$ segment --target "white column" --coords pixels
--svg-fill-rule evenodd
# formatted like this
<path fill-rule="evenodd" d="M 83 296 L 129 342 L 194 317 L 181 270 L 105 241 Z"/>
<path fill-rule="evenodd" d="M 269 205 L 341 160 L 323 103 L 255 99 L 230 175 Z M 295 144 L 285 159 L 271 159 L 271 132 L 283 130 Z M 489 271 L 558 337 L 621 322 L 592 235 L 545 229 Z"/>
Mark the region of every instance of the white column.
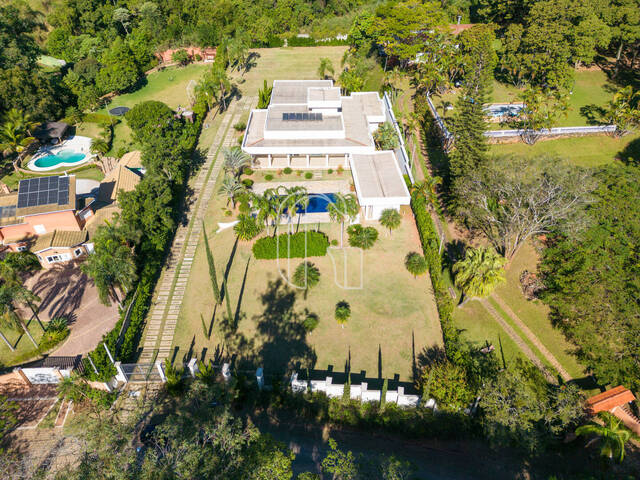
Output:
<path fill-rule="evenodd" d="M 307 164 L 308 169 L 310 166 L 310 156 L 308 153 L 306 156 Z"/>
<path fill-rule="evenodd" d="M 167 379 L 164 370 L 163 365 L 161 361 L 156 361 L 155 365 L 157 369 L 160 376 L 162 382 L 165 383 L 166 383 Z"/>
<path fill-rule="evenodd" d="M 291 165 L 291 155 L 289 154 L 287 154 L 287 166 L 290 167 Z"/>
<path fill-rule="evenodd" d="M 127 378 L 121 366 L 121 362 L 115 362 L 114 365 L 115 367 L 117 372 L 115 378 L 119 381 L 123 381 L 121 382 L 127 383 Z"/>
<path fill-rule="evenodd" d="M 348 154 L 345 154 L 345 169 L 349 167 L 349 165 Z"/>
<path fill-rule="evenodd" d="M 271 167 L 272 165 L 272 155 L 270 154 L 268 154 L 268 166 Z"/>
<path fill-rule="evenodd" d="M 327 153 L 325 156 L 326 164 L 327 169 L 329 166 L 329 156 Z"/>

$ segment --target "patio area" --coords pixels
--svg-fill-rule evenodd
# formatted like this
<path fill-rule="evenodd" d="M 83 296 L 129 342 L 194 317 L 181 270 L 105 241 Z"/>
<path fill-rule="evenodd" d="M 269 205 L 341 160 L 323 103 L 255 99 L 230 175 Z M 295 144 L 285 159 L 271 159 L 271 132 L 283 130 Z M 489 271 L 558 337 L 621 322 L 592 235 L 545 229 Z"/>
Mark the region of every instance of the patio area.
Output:
<path fill-rule="evenodd" d="M 24 284 L 41 298 L 39 317 L 43 322 L 58 317 L 63 317 L 67 319 L 70 330 L 70 334 L 66 341 L 55 351 L 50 354 L 58 356 L 73 356 L 86 353 L 94 349 L 101 339 L 103 335 L 113 328 L 118 319 L 118 309 L 116 303 L 108 307 L 100 303 L 97 290 L 93 283 L 80 269 L 78 264 L 74 262 L 63 264 L 56 264 L 53 268 L 41 271 L 28 279 Z"/>

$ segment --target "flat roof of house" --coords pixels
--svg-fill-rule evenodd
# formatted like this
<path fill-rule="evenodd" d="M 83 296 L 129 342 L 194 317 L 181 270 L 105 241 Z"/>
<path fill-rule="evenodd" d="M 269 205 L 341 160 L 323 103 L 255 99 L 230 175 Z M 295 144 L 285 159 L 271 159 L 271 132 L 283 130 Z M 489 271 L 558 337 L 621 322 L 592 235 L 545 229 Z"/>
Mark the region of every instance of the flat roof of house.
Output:
<path fill-rule="evenodd" d="M 361 198 L 397 198 L 399 197 L 408 198 L 409 194 L 406 184 L 398 166 L 394 151 L 380 151 L 370 154 L 352 154 L 351 167 L 357 192 Z"/>
<path fill-rule="evenodd" d="M 270 103 L 270 105 L 287 104 L 302 104 L 306 105 L 307 101 L 309 88 L 329 88 L 333 87 L 333 80 L 274 80 Z"/>
<path fill-rule="evenodd" d="M 285 131 L 328 131 L 343 130 L 343 125 L 342 116 L 337 114 L 331 115 L 323 114 L 320 120 L 312 120 L 292 121 L 283 119 L 283 114 L 290 113 L 309 113 L 308 107 L 302 105 L 277 105 L 268 109 L 265 127 L 266 130 Z"/>
<path fill-rule="evenodd" d="M 307 100 L 310 102 L 333 102 L 340 101 L 341 97 L 340 87 L 324 87 L 320 88 L 316 87 L 309 87 L 308 90 Z"/>
<path fill-rule="evenodd" d="M 75 231 L 53 230 L 55 231 L 39 236 L 36 240 L 31 250 L 36 253 L 43 251 L 50 248 L 63 247 L 70 248 L 81 244 L 86 241 L 88 236 L 86 230 Z"/>
<path fill-rule="evenodd" d="M 360 101 L 363 111 L 366 116 L 375 116 L 379 117 L 385 115 L 383 103 L 377 92 L 357 92 L 351 96 L 356 98 Z"/>

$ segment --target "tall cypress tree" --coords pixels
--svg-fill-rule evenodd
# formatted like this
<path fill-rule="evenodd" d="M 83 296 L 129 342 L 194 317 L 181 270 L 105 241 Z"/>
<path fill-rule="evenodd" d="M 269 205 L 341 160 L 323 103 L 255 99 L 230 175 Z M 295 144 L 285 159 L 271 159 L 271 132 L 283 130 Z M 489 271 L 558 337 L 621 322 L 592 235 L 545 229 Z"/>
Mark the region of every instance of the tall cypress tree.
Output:
<path fill-rule="evenodd" d="M 483 106 L 488 102 L 492 85 L 493 73 L 496 64 L 497 58 L 493 44 L 495 40 L 495 34 L 492 27 L 485 25 L 481 25 L 464 32 L 460 37 L 463 53 L 463 66 L 464 70 L 463 89 L 457 101 L 457 112 L 454 123 L 455 149 L 451 154 L 450 165 L 450 174 L 454 180 L 459 177 L 475 169 L 486 162 L 489 147 L 484 132 L 488 129 Z"/>
<path fill-rule="evenodd" d="M 207 259 L 209 268 L 209 272 L 213 291 L 215 300 L 217 304 L 221 304 L 221 299 L 220 290 L 218 284 L 216 271 L 215 267 L 214 258 L 211 251 L 205 227 L 203 221 L 203 230 L 205 246 Z"/>

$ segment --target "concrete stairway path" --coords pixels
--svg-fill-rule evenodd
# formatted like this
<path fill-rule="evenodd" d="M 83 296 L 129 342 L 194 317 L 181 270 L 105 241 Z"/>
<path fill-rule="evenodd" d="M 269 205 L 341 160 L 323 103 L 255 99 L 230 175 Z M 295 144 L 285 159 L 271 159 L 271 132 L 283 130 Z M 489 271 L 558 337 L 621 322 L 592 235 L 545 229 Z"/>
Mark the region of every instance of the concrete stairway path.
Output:
<path fill-rule="evenodd" d="M 143 349 L 138 361 L 142 363 L 152 362 L 156 360 L 163 361 L 169 357 L 179 315 L 196 248 L 198 244 L 202 228 L 202 220 L 205 215 L 209 201 L 213 194 L 215 186 L 223 161 L 221 150 L 226 147 L 234 146 L 235 142 L 230 126 L 255 102 L 256 98 L 250 97 L 233 103 L 226 112 L 204 162 L 191 187 L 193 191 L 186 213 L 187 225 L 182 224 L 177 228 L 168 258 L 155 292 L 155 299 L 152 304 L 147 320 L 147 326 L 143 342 Z"/>

